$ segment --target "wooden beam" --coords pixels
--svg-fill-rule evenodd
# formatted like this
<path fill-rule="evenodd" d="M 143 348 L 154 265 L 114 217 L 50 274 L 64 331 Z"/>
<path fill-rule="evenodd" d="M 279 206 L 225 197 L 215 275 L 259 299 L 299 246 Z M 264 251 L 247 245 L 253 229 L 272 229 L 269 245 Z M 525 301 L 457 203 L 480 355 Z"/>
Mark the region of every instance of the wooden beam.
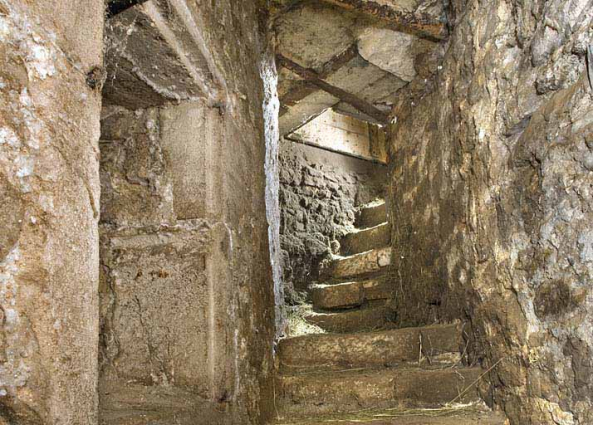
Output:
<path fill-rule="evenodd" d="M 354 44 L 341 53 L 335 56 L 326 63 L 323 66 L 320 72 L 318 72 L 318 78 L 325 80 L 336 72 L 356 57 L 358 56 L 358 51 L 357 44 Z M 310 83 L 304 82 L 306 83 L 286 93 L 280 100 L 282 105 L 289 106 L 293 106 L 306 97 L 318 90 L 318 87 Z"/>
<path fill-rule="evenodd" d="M 372 0 L 321 0 L 327 3 L 349 10 L 356 11 L 386 22 L 394 29 L 401 32 L 411 33 L 420 37 L 434 41 L 439 41 L 445 39 L 448 34 L 446 25 L 435 16 L 425 13 L 410 13 L 400 10 L 387 4 L 380 4 Z"/>
<path fill-rule="evenodd" d="M 123 12 L 128 9 L 139 4 L 144 3 L 149 0 L 111 0 L 107 2 L 106 14 L 106 18 L 108 19 L 118 14 Z"/>
<path fill-rule="evenodd" d="M 387 124 L 389 120 L 389 116 L 370 103 L 338 87 L 332 85 L 321 79 L 319 74 L 314 70 L 305 68 L 300 65 L 281 55 L 277 55 L 278 64 L 300 76 L 300 77 L 326 92 L 357 109 L 361 112 L 383 124 Z"/>

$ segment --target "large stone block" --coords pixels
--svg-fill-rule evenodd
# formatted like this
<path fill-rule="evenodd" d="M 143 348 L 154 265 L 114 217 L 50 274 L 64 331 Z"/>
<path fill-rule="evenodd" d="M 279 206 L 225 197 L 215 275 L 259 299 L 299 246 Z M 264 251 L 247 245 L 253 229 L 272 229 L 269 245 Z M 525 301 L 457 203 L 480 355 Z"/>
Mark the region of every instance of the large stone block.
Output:
<path fill-rule="evenodd" d="M 204 360 L 208 355 L 208 332 L 209 290 L 206 271 L 206 265 L 211 243 L 210 227 L 204 221 L 182 223 L 176 226 L 138 229 L 102 233 L 102 348 L 103 380 L 109 381 L 114 380 L 129 381 L 158 386 L 171 385 L 189 389 L 195 393 L 207 398 L 209 387 L 209 371 Z"/>
<path fill-rule="evenodd" d="M 103 3 L 90 0 L 32 2 L 0 0 L 0 168 L 0 323 L 0 423 L 68 425 L 97 423 L 97 388 L 98 307 L 97 298 L 99 254 L 98 234 L 99 202 L 98 146 L 101 94 L 88 85 L 87 74 L 100 69 L 102 62 Z"/>

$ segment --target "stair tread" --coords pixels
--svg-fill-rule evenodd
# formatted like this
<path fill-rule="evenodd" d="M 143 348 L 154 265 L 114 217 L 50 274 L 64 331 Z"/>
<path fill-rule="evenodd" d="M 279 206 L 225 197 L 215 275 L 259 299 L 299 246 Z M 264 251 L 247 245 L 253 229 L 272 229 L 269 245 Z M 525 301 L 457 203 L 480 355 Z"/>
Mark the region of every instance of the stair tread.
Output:
<path fill-rule="evenodd" d="M 341 255 L 351 255 L 383 247 L 389 245 L 391 238 L 391 228 L 390 223 L 384 222 L 374 226 L 362 229 L 358 229 L 343 236 L 341 240 Z"/>
<path fill-rule="evenodd" d="M 391 262 L 391 247 L 387 246 L 386 247 L 375 249 L 360 253 L 348 256 L 336 256 L 327 264 L 322 266 L 321 273 L 321 277 L 324 281 L 328 281 L 367 276 L 381 271 L 387 269 Z"/>
<path fill-rule="evenodd" d="M 394 319 L 394 309 L 384 302 L 383 304 L 356 309 L 335 311 L 313 311 L 306 314 L 304 318 L 306 322 L 319 327 L 327 332 L 345 333 L 356 332 L 380 329 L 390 329 L 395 326 Z"/>
<path fill-rule="evenodd" d="M 380 278 L 362 280 L 319 284 L 315 284 L 310 286 L 312 293 L 313 304 L 316 308 L 327 309 L 354 307 L 362 305 L 366 301 L 371 300 L 388 299 L 392 298 L 393 292 L 392 286 L 387 279 L 379 277 Z"/>
<path fill-rule="evenodd" d="M 280 419 L 275 422 L 276 425 L 325 425 L 333 423 L 339 423 L 343 425 L 454 425 L 505 425 L 505 415 L 493 412 L 483 406 L 455 406 L 450 408 L 432 409 L 394 410 L 370 411 L 353 415 L 343 414 L 338 416 L 318 417 L 296 421 L 284 421 Z"/>
<path fill-rule="evenodd" d="M 285 378 L 297 378 L 305 380 L 309 378 L 312 380 L 329 381 L 348 379 L 359 377 L 377 377 L 383 379 L 389 379 L 402 374 L 416 373 L 429 374 L 444 374 L 455 373 L 461 371 L 478 371 L 482 368 L 451 364 L 446 365 L 440 364 L 426 364 L 422 365 L 411 363 L 404 363 L 387 367 L 383 366 L 352 368 L 337 370 L 320 369 L 294 370 L 282 371 L 279 376 Z"/>
<path fill-rule="evenodd" d="M 279 411 L 287 417 L 306 417 L 313 414 L 330 414 L 356 412 L 366 409 L 382 409 L 400 407 L 419 407 L 423 408 L 438 407 L 453 403 L 470 403 L 479 401 L 476 384 L 483 371 L 478 367 L 443 368 L 434 366 L 424 367 L 405 365 L 392 368 L 352 369 L 341 371 L 316 371 L 308 373 L 282 373 L 277 378 L 278 403 Z"/>
<path fill-rule="evenodd" d="M 376 201 L 367 205 L 360 207 L 359 211 L 357 215 L 356 226 L 362 228 L 371 227 L 380 223 L 388 221 L 388 218 L 386 204 L 384 200 Z"/>
<path fill-rule="evenodd" d="M 343 369 L 347 367 L 380 366 L 387 366 L 400 364 L 406 362 L 417 362 L 424 359 L 434 363 L 451 361 L 458 358 L 451 355 L 453 353 L 459 354 L 462 344 L 461 324 L 441 324 L 430 326 L 355 333 L 331 334 L 318 334 L 287 338 L 279 342 L 279 359 L 281 367 L 285 369 L 298 368 L 302 370 L 309 368 Z"/>

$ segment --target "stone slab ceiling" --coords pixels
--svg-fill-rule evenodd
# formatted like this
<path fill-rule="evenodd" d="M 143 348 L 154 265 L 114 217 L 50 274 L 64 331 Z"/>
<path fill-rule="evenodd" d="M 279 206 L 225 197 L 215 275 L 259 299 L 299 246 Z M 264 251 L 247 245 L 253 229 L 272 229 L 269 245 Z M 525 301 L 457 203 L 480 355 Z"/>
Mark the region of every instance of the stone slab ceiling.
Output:
<path fill-rule="evenodd" d="M 282 107 L 280 120 L 281 134 L 288 134 L 328 109 L 333 108 L 338 112 L 371 122 L 378 122 L 377 117 L 388 116 L 399 91 L 417 77 L 426 74 L 425 59 L 446 36 L 445 14 L 440 0 L 301 0 L 275 0 L 272 8 L 277 41 L 277 51 L 280 65 L 289 62 L 298 65 L 335 89 L 331 91 L 307 74 L 297 72 L 293 69 L 280 68 L 279 93 Z M 361 111 L 360 101 L 379 112 L 371 116 Z M 343 96 L 344 92 L 357 98 L 356 106 L 350 96 Z"/>

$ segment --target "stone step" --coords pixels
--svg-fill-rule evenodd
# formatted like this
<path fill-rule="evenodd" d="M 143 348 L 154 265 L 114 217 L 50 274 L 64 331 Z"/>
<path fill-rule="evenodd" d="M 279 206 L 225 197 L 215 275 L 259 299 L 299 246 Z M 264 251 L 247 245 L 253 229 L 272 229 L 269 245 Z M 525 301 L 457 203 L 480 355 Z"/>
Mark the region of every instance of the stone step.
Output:
<path fill-rule="evenodd" d="M 359 332 L 380 329 L 387 329 L 395 327 L 395 311 L 386 303 L 382 303 L 378 305 L 367 305 L 362 308 L 336 312 L 320 312 L 316 311 L 306 314 L 304 318 L 307 323 L 317 326 L 326 332 L 337 333 L 344 333 Z"/>
<path fill-rule="evenodd" d="M 323 264 L 320 271 L 320 276 L 322 280 L 327 281 L 334 279 L 343 279 L 363 276 L 375 273 L 391 265 L 391 247 L 385 247 L 380 249 L 376 249 L 346 257 L 338 257 L 326 264 Z"/>
<path fill-rule="evenodd" d="M 325 416 L 308 419 L 285 420 L 280 418 L 275 421 L 274 425 L 327 425 L 335 423 L 341 425 L 506 425 L 506 419 L 503 414 L 490 411 L 486 406 L 456 406 L 438 409 L 402 409 L 374 410 L 356 414 L 346 414 Z"/>
<path fill-rule="evenodd" d="M 293 374 L 281 374 L 276 378 L 277 403 L 280 414 L 284 417 L 307 417 L 312 415 L 357 412 L 367 409 L 406 408 L 420 407 L 425 408 L 438 407 L 448 403 L 467 403 L 479 401 L 476 384 L 483 371 L 479 368 L 463 368 L 429 369 L 414 367 L 416 368 L 386 368 L 363 370 L 329 371 Z"/>
<path fill-rule="evenodd" d="M 380 201 L 368 205 L 361 208 L 357 215 L 355 225 L 359 228 L 373 227 L 388 221 L 387 208 L 385 201 Z"/>
<path fill-rule="evenodd" d="M 432 364 L 450 361 L 463 350 L 462 328 L 460 324 L 449 324 L 361 333 L 343 334 L 324 334 L 308 335 L 284 339 L 279 342 L 279 358 L 281 370 L 302 371 L 311 368 L 319 370 L 332 370 L 352 368 L 392 367 L 405 362 L 428 361 Z"/>
<path fill-rule="evenodd" d="M 349 282 L 334 284 L 319 284 L 310 286 L 313 304 L 315 308 L 331 310 L 355 307 L 362 305 L 365 301 L 374 300 L 389 299 L 393 297 L 393 288 L 388 279 L 384 278 L 379 278 L 367 280 Z"/>
<path fill-rule="evenodd" d="M 340 251 L 343 256 L 351 255 L 368 251 L 384 247 L 389 245 L 391 240 L 391 227 L 389 223 L 385 222 L 376 226 L 353 232 L 346 235 L 340 240 Z"/>

